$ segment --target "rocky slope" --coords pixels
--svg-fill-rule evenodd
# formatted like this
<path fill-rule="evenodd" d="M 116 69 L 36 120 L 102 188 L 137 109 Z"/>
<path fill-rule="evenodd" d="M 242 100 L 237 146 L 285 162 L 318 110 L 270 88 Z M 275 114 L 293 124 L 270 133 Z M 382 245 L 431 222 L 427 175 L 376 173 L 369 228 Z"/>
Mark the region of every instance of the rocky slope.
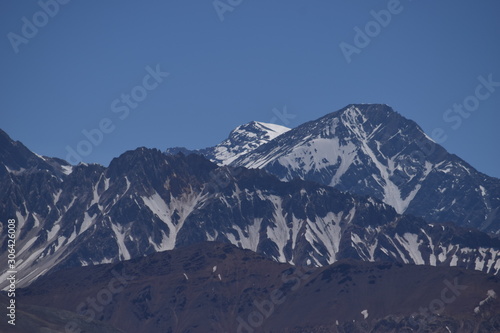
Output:
<path fill-rule="evenodd" d="M 500 287 L 500 278 L 483 273 L 456 268 L 407 265 L 391 263 L 371 263 L 349 260 L 318 268 L 303 268 L 277 263 L 253 252 L 230 245 L 210 242 L 194 245 L 130 260 L 119 263 L 69 269 L 42 278 L 18 292 L 18 302 L 24 306 L 50 307 L 75 313 L 69 320 L 77 316 L 119 329 L 124 332 L 218 332 L 457 332 L 497 332 L 500 327 L 500 300 L 496 294 Z M 78 327 L 81 323 L 67 321 Z"/>
<path fill-rule="evenodd" d="M 387 105 L 371 104 L 351 105 L 316 120 L 305 123 L 285 133 L 232 161 L 231 165 L 263 169 L 278 176 L 282 180 L 290 180 L 296 177 L 314 181 L 356 194 L 373 196 L 394 207 L 398 213 L 405 213 L 420 216 L 429 221 L 444 222 L 451 221 L 459 225 L 495 233 L 500 233 L 500 180 L 481 173 L 455 155 L 449 153 L 441 146 L 428 137 L 416 123 L 403 117 Z"/>

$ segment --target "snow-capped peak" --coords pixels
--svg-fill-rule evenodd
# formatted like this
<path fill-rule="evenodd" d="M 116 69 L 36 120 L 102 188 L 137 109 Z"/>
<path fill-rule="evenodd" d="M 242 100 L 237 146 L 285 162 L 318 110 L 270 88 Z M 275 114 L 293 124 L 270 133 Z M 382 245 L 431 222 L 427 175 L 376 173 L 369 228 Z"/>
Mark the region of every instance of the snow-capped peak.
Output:
<path fill-rule="evenodd" d="M 176 154 L 180 152 L 187 154 L 196 153 L 204 156 L 208 159 L 220 165 L 228 165 L 239 157 L 250 152 L 264 144 L 269 142 L 284 133 L 288 132 L 290 128 L 270 123 L 254 121 L 237 127 L 229 133 L 229 137 L 216 146 L 198 150 L 190 150 L 182 147 L 170 148 L 165 151 L 166 154 Z"/>
<path fill-rule="evenodd" d="M 239 126 L 234 130 L 230 133 L 230 137 L 235 134 L 239 132 L 257 132 L 262 134 L 266 139 L 271 140 L 280 135 L 290 130 L 290 128 L 276 124 L 260 122 L 256 121 L 252 121 L 252 122 Z"/>
<path fill-rule="evenodd" d="M 226 165 L 230 163 L 240 156 L 247 153 L 272 140 L 278 136 L 290 130 L 289 128 L 274 124 L 252 121 L 252 122 L 239 126 L 230 133 L 228 138 L 216 146 L 214 147 L 212 160 L 222 165 Z"/>
<path fill-rule="evenodd" d="M 398 113 L 388 106 L 379 104 L 351 104 L 337 111 L 328 114 L 316 120 L 305 123 L 276 138 L 267 144 L 234 160 L 230 165 L 263 169 L 286 181 L 296 178 L 306 179 L 335 187 L 340 190 L 362 195 L 369 195 L 379 199 L 394 207 L 398 213 L 417 215 L 429 220 L 441 222 L 454 221 L 461 225 L 497 232 L 500 224 L 500 215 L 497 210 L 492 209 L 492 202 L 497 201 L 497 197 L 488 196 L 486 200 L 479 186 L 485 187 L 485 178 L 464 161 L 451 154 L 425 134 L 418 124 Z M 473 214 L 464 207 L 473 207 L 478 212 Z M 489 183 L 498 185 L 498 180 L 488 178 Z"/>

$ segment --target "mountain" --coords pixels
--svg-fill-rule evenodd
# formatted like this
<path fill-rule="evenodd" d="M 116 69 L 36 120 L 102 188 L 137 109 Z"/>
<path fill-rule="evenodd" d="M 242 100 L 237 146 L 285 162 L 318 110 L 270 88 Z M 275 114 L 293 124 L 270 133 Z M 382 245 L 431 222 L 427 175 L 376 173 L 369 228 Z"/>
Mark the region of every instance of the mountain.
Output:
<path fill-rule="evenodd" d="M 298 179 L 285 182 L 263 170 L 219 166 L 198 155 L 167 155 L 155 149 L 138 148 L 112 160 L 109 166 L 80 164 L 71 168 L 68 174 L 47 167 L 46 159 L 27 151 L 24 146 L 11 140 L 0 147 L 0 157 L 11 151 L 9 159 L 0 161 L 0 186 L 3 196 L 0 205 L 0 215 L 18 221 L 16 245 L 20 287 L 28 285 L 40 276 L 67 267 L 84 266 L 116 262 L 205 241 L 225 242 L 257 252 L 275 261 L 310 266 L 324 266 L 346 258 L 374 261 L 387 261 L 444 266 L 458 266 L 495 274 L 500 273 L 500 241 L 476 230 L 460 228 L 452 224 L 436 224 L 408 215 L 400 215 L 390 206 L 370 197 L 353 196 L 328 186 Z M 0 232 L 0 265 L 7 268 L 7 232 Z M 31 167 L 7 167 L 10 160 L 36 161 Z M 0 273 L 0 288 L 6 287 L 6 270 Z M 2 220 L 1 231 L 6 229 L 6 220 Z"/>
<path fill-rule="evenodd" d="M 252 122 L 239 126 L 229 133 L 229 137 L 214 147 L 211 147 L 199 150 L 191 150 L 181 147 L 167 149 L 164 153 L 171 154 L 176 154 L 180 152 L 184 154 L 196 153 L 204 156 L 208 159 L 220 165 L 227 165 L 240 156 L 247 153 L 268 142 L 280 135 L 290 130 L 289 128 L 274 124 L 252 121 Z"/>
<path fill-rule="evenodd" d="M 497 332 L 500 327 L 500 301 L 496 293 L 500 288 L 500 278 L 483 273 L 456 268 L 421 266 L 379 262 L 373 263 L 345 260 L 320 268 L 303 268 L 277 263 L 253 252 L 227 244 L 202 242 L 194 245 L 154 254 L 118 263 L 68 269 L 41 278 L 28 287 L 17 291 L 19 310 L 42 309 L 60 316 L 61 311 L 72 312 L 65 323 L 74 329 L 83 329 L 80 317 L 123 332 L 203 332 L 296 332 L 351 332 L 458 332 Z M 46 332 L 47 321 L 37 328 L 41 331 L 27 330 L 18 333 Z M 107 332 L 99 329 L 91 332 Z"/>
<path fill-rule="evenodd" d="M 442 222 L 451 221 L 459 225 L 500 234 L 500 180 L 481 173 L 455 155 L 449 153 L 441 146 L 428 137 L 416 123 L 403 117 L 387 105 L 371 104 L 351 105 L 316 120 L 305 123 L 285 133 L 232 161 L 230 165 L 263 169 L 287 181 L 298 178 L 314 181 L 360 195 L 369 195 L 379 199 L 395 208 L 397 212 L 420 216 L 429 221 Z"/>
<path fill-rule="evenodd" d="M 3 174 L 6 172 L 15 174 L 18 173 L 28 172 L 31 170 L 44 170 L 58 177 L 63 177 L 71 172 L 72 166 L 67 162 L 61 159 L 41 156 L 32 152 L 19 141 L 13 141 L 4 131 L 0 129 L 0 159 L 1 163 L 0 168 L 0 173 Z"/>

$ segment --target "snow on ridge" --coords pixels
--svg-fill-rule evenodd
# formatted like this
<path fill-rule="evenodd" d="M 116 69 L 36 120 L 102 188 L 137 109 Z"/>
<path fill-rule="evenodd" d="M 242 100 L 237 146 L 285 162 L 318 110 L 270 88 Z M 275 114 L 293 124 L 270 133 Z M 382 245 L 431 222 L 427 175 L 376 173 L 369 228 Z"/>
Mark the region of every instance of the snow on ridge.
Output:
<path fill-rule="evenodd" d="M 34 152 L 32 153 L 36 155 L 36 156 L 44 161 L 46 161 L 46 158 L 43 156 Z"/>
<path fill-rule="evenodd" d="M 230 133 L 228 138 L 217 145 L 213 147 L 214 155 L 213 161 L 223 165 L 227 165 L 231 163 L 239 157 L 274 139 L 280 135 L 290 130 L 291 129 L 280 125 L 254 121 L 237 127 Z"/>
<path fill-rule="evenodd" d="M 324 171 L 331 174 L 328 185 L 335 186 L 342 182 L 342 178 L 353 166 L 359 164 L 363 156 L 369 159 L 379 171 L 380 175 L 376 179 L 383 193 L 383 202 L 395 208 L 398 214 L 403 214 L 421 189 L 422 183 L 433 169 L 433 164 L 426 161 L 422 175 L 408 175 L 411 177 L 419 177 L 419 181 L 413 188 L 405 189 L 406 193 L 402 193 L 403 189 L 401 185 L 394 183 L 394 171 L 401 169 L 394 156 L 390 158 L 383 155 L 380 151 L 380 143 L 376 141 L 378 148 L 371 145 L 374 136 L 385 125 L 381 124 L 375 124 L 368 130 L 365 124 L 368 120 L 368 116 L 355 105 L 351 105 L 334 118 L 325 119 L 319 124 L 322 128 L 320 133 L 314 132 L 292 145 L 281 147 L 275 147 L 263 155 L 251 156 L 238 163 L 248 168 L 264 168 L 270 163 L 276 163 L 296 175 L 302 178 L 309 174 Z M 344 142 L 341 136 L 336 136 L 335 132 L 340 123 L 352 134 L 348 135 L 355 139 Z M 292 179 L 286 173 L 279 178 L 283 181 Z M 236 157 L 227 162 L 229 163 L 236 159 Z"/>
<path fill-rule="evenodd" d="M 122 260 L 128 260 L 132 257 L 131 256 L 124 242 L 126 234 L 125 230 L 121 226 L 111 223 L 111 227 L 114 234 L 115 234 L 115 238 L 119 249 L 119 258 Z"/>
<path fill-rule="evenodd" d="M 418 240 L 418 235 L 410 233 L 405 233 L 402 237 L 397 234 L 395 235 L 395 239 L 397 239 L 399 243 L 403 246 L 413 260 L 416 265 L 425 265 L 425 261 L 423 260 L 422 255 L 419 248 L 422 243 L 423 242 Z"/>
<path fill-rule="evenodd" d="M 248 225 L 243 229 L 236 225 L 233 226 L 233 230 L 237 233 L 239 239 L 238 241 L 233 233 L 228 233 L 225 235 L 231 244 L 238 246 L 244 249 L 248 249 L 257 252 L 257 247 L 260 241 L 260 236 L 259 231 L 263 218 L 254 218 L 252 225 Z"/>
<path fill-rule="evenodd" d="M 267 130 L 267 135 L 268 135 L 270 140 L 271 140 L 280 135 L 289 131 L 291 129 L 290 128 L 283 126 L 275 124 L 255 121 L 255 124 L 259 125 L 259 127 L 264 129 Z"/>
<path fill-rule="evenodd" d="M 84 213 L 84 218 L 80 226 L 79 234 L 81 234 L 84 232 L 92 225 L 93 221 L 93 220 L 90 216 L 86 210 Z"/>
<path fill-rule="evenodd" d="M 361 149 L 371 160 L 379 171 L 383 181 L 380 184 L 384 192 L 384 197 L 383 201 L 396 209 L 397 213 L 401 214 L 404 213 L 411 202 L 420 189 L 421 185 L 432 169 L 433 165 L 426 161 L 424 174 L 421 177 L 419 184 L 404 198 L 402 197 L 401 190 L 391 179 L 391 176 L 394 171 L 394 161 L 389 158 L 389 165 L 385 166 L 383 162 L 378 159 L 377 155 L 369 145 L 368 142 L 373 133 L 380 127 L 378 125 L 371 133 L 367 133 L 362 127 L 356 126 L 357 122 L 355 118 L 360 115 L 362 116 L 364 121 L 367 121 L 357 108 L 350 108 L 344 115 L 343 121 L 346 126 L 360 141 L 361 145 Z"/>
<path fill-rule="evenodd" d="M 203 198 L 201 194 L 191 195 L 185 195 L 180 198 L 172 197 L 168 205 L 165 201 L 157 192 L 148 197 L 140 196 L 145 206 L 164 223 L 166 224 L 169 230 L 169 236 L 162 232 L 162 240 L 160 244 L 154 244 L 153 247 L 163 250 L 170 250 L 174 248 L 178 232 L 183 227 L 185 219 L 193 211 L 195 207 Z M 175 211 L 179 215 L 179 219 L 176 224 L 173 223 L 171 217 Z"/>
<path fill-rule="evenodd" d="M 73 166 L 69 165 L 61 165 L 62 172 L 67 175 L 71 174 L 73 171 Z"/>

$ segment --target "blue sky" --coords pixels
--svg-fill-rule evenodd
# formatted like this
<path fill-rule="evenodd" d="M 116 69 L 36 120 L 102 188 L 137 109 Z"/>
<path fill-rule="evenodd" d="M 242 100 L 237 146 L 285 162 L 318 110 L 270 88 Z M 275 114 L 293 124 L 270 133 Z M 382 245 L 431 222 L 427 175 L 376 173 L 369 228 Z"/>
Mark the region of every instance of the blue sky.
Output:
<path fill-rule="evenodd" d="M 87 131 L 94 141 L 90 146 L 80 145 L 82 161 L 105 164 L 125 151 L 141 146 L 163 149 L 175 146 L 200 148 L 217 144 L 236 126 L 254 120 L 275 123 L 292 127 L 337 110 L 350 103 L 386 103 L 408 118 L 416 120 L 430 136 L 436 128 L 441 129 L 442 145 L 481 171 L 500 178 L 500 155 L 497 147 L 500 142 L 500 86 L 491 83 L 485 88 L 483 81 L 500 82 L 500 19 L 500 1 L 490 0 L 477 2 L 450 0 L 431 1 L 417 0 L 352 1 L 304 0 L 220 0 L 216 9 L 212 0 L 186 1 L 94 1 L 43 0 L 39 2 L 5 0 L 0 3 L 0 63 L 1 71 L 0 128 L 39 154 L 67 158 L 68 146 L 76 152 Z M 464 104 L 472 111 L 453 109 L 453 104 Z M 285 109 L 293 118 L 276 117 Z M 341 45 L 353 52 L 348 56 L 342 52 Z M 374 23 L 377 14 L 381 23 Z"/>

